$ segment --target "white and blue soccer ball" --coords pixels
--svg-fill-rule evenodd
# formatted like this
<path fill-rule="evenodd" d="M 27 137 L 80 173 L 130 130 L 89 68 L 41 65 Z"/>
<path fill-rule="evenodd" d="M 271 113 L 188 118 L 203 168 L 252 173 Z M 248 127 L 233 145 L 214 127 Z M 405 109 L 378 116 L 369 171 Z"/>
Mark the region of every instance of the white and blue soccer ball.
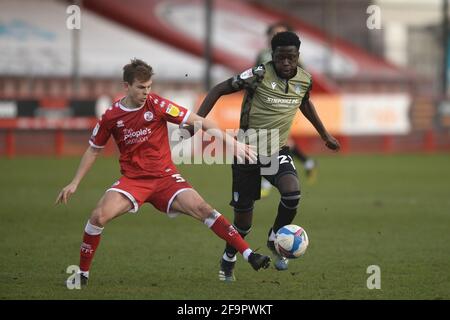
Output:
<path fill-rule="evenodd" d="M 274 243 L 276 251 L 282 256 L 291 259 L 297 258 L 304 254 L 308 246 L 309 242 L 308 237 L 305 230 L 301 226 L 291 224 L 284 226 L 277 231 L 276 236 Z"/>

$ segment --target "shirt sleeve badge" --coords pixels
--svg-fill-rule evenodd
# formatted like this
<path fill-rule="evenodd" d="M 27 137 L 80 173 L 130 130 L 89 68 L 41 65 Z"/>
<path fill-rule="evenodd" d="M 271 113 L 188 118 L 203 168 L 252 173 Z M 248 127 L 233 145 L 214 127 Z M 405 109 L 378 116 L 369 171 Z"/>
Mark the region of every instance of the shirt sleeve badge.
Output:
<path fill-rule="evenodd" d="M 180 109 L 176 106 L 172 104 L 169 104 L 169 105 L 166 110 L 166 113 L 173 117 L 178 117 L 180 114 Z"/>

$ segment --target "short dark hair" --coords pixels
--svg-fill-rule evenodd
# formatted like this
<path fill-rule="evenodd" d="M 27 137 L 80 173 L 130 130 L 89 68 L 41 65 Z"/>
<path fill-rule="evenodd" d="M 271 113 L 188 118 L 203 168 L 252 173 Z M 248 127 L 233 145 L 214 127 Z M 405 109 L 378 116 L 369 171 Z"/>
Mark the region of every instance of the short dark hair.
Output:
<path fill-rule="evenodd" d="M 154 73 L 152 67 L 145 62 L 139 59 L 135 58 L 131 60 L 131 62 L 123 67 L 123 81 L 128 83 L 128 84 L 132 85 L 135 79 L 143 82 L 150 80 L 150 79 Z"/>
<path fill-rule="evenodd" d="M 293 28 L 287 23 L 282 21 L 278 21 L 269 25 L 266 31 L 266 35 L 268 36 L 271 35 L 271 34 L 275 28 L 282 27 L 286 29 L 288 31 L 293 31 Z"/>
<path fill-rule="evenodd" d="M 300 47 L 301 42 L 299 38 L 295 33 L 290 31 L 285 31 L 287 32 L 282 32 L 278 33 L 272 38 L 271 42 L 272 52 L 274 52 L 277 47 L 284 46 L 295 46 L 298 50 Z"/>

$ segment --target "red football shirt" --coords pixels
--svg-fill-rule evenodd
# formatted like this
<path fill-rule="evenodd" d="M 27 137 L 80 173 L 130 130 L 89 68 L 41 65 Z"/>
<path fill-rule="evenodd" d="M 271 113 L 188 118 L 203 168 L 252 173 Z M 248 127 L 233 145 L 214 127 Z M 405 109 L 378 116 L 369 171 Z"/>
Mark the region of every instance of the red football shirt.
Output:
<path fill-rule="evenodd" d="M 93 131 L 89 142 L 92 147 L 103 148 L 112 134 L 120 152 L 120 159 L 121 173 L 128 178 L 151 177 L 161 177 L 174 174 L 178 172 L 172 161 L 168 138 L 167 121 L 177 124 L 184 124 L 189 115 L 190 111 L 174 103 L 155 94 L 151 93 L 143 106 L 137 109 L 129 109 L 122 105 L 118 99 L 102 116 Z"/>

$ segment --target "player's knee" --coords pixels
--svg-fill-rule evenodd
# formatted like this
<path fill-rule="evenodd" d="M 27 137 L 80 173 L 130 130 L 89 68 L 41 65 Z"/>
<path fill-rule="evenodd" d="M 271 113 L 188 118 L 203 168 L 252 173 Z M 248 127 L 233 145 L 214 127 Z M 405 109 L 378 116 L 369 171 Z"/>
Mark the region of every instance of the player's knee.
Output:
<path fill-rule="evenodd" d="M 293 174 L 289 173 L 282 175 L 278 180 L 277 179 L 276 186 L 281 194 L 293 192 L 301 190 L 300 189 L 299 182 L 297 176 Z"/>
<path fill-rule="evenodd" d="M 293 192 L 286 192 L 281 194 L 281 198 L 280 202 L 285 208 L 290 209 L 292 210 L 297 209 L 298 206 L 300 201 L 301 195 L 300 191 L 295 191 Z"/>
<path fill-rule="evenodd" d="M 209 217 L 214 210 L 209 204 L 204 201 L 200 201 L 199 203 L 194 206 L 194 214 L 203 220 Z"/>
<path fill-rule="evenodd" d="M 94 209 L 91 215 L 90 222 L 95 225 L 100 227 L 104 227 L 108 222 L 110 219 L 109 217 L 101 207 L 97 207 L 99 208 Z"/>

